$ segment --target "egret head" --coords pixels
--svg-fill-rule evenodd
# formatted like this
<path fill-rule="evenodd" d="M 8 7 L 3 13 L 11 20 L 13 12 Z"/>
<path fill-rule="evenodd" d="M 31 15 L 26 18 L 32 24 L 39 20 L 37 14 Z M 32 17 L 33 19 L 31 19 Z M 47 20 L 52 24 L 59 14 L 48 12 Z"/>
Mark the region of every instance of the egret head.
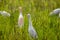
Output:
<path fill-rule="evenodd" d="M 23 12 L 22 11 L 22 7 L 19 7 L 19 11 Z"/>
<path fill-rule="evenodd" d="M 9 12 L 8 15 L 9 16 L 11 16 Z"/>
<path fill-rule="evenodd" d="M 8 13 L 5 11 L 3 11 L 3 13 Z"/>
<path fill-rule="evenodd" d="M 29 17 L 27 18 L 30 18 L 30 14 L 26 15 Z"/>

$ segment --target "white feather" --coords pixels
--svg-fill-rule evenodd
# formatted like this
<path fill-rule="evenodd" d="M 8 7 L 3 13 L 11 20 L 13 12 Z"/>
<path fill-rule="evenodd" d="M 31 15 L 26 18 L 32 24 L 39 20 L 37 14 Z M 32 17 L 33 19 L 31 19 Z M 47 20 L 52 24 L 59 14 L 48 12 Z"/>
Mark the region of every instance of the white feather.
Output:
<path fill-rule="evenodd" d="M 3 16 L 10 16 L 10 13 L 9 13 L 5 11 L 0 11 L 0 14 Z"/>
<path fill-rule="evenodd" d="M 60 8 L 58 8 L 56 9 L 51 12 L 50 11 L 50 15 L 59 14 L 60 12 Z"/>

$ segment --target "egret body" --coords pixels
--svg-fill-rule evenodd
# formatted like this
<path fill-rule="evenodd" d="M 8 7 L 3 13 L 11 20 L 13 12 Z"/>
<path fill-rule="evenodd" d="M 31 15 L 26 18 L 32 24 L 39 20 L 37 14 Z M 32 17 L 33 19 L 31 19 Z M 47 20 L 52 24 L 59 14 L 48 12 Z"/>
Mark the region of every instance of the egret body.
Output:
<path fill-rule="evenodd" d="M 0 14 L 3 16 L 10 16 L 10 13 L 9 13 L 5 11 L 0 11 Z"/>
<path fill-rule="evenodd" d="M 30 14 L 28 14 L 29 25 L 28 29 L 29 35 L 30 35 L 35 39 L 39 38 L 38 37 L 36 32 L 32 25 Z"/>
<path fill-rule="evenodd" d="M 50 15 L 59 14 L 59 18 L 60 16 L 60 8 L 58 8 L 56 9 L 51 12 L 50 11 Z"/>

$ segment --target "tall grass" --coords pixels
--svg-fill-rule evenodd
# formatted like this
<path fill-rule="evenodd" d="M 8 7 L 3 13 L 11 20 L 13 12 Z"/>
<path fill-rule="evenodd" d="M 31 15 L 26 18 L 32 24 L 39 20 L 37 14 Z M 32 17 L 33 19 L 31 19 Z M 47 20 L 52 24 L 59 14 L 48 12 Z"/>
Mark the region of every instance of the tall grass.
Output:
<path fill-rule="evenodd" d="M 60 40 L 60 17 L 59 19 L 58 15 L 50 16 L 49 15 L 50 12 L 55 9 L 60 7 L 60 0 L 0 0 L 0 11 L 3 10 L 4 10 L 10 13 L 11 15 L 11 16 L 6 18 L 1 15 L 0 16 L 0 40 L 32 40 L 34 39 L 30 37 L 28 33 L 28 23 L 27 14 L 30 13 L 32 18 L 32 23 L 38 35 L 38 40 Z M 23 29 L 18 28 L 18 27 L 17 24 L 18 26 L 17 22 L 18 22 L 19 11 L 18 7 L 21 6 L 23 9 L 24 22 L 24 26 Z"/>

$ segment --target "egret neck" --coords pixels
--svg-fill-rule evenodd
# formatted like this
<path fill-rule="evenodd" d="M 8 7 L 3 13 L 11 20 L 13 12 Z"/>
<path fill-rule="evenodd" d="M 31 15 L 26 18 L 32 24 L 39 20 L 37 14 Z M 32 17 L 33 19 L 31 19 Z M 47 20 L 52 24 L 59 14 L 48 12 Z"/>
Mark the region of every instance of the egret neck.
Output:
<path fill-rule="evenodd" d="M 31 17 L 27 18 L 29 19 L 29 28 L 33 27 L 32 26 Z"/>
<path fill-rule="evenodd" d="M 21 16 L 22 14 L 22 8 L 21 7 L 19 8 L 20 14 Z"/>
<path fill-rule="evenodd" d="M 20 15 L 22 15 L 22 12 L 20 12 Z"/>

